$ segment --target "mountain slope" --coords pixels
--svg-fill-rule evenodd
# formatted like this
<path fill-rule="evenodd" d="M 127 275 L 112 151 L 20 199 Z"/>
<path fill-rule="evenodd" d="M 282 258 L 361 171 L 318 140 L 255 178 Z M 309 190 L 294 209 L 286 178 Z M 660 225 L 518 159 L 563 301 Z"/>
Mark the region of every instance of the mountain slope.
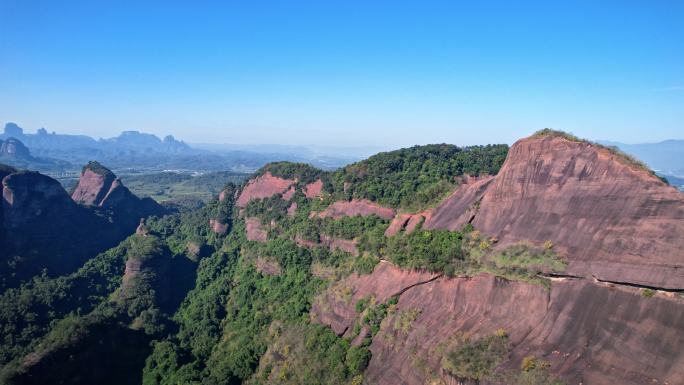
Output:
<path fill-rule="evenodd" d="M 1 256 L 2 286 L 11 286 L 29 278 L 45 269 L 50 276 L 60 275 L 74 270 L 90 257 L 115 245 L 134 231 L 141 218 L 162 213 L 163 208 L 150 199 L 139 199 L 118 183 L 115 187 L 116 178 L 106 191 L 94 191 L 99 189 L 104 190 L 104 186 L 91 186 L 88 181 L 90 165 L 84 168 L 83 185 L 82 191 L 89 189 L 96 195 L 103 195 L 100 207 L 88 207 L 75 202 L 56 180 L 36 172 L 9 170 L 2 179 L 2 225 L 0 229 L 2 248 Z M 99 167 L 112 175 L 110 171 Z"/>
<path fill-rule="evenodd" d="M 381 154 L 334 172 L 325 172 L 306 165 L 281 162 L 267 165 L 240 187 L 229 185 L 203 208 L 145 220 L 132 238 L 94 260 L 104 273 L 90 273 L 92 266 L 64 278 L 45 278 L 5 292 L 2 303 L 14 303 L 16 298 L 35 299 L 51 292 L 38 288 L 65 285 L 68 300 L 76 293 L 93 293 L 84 314 L 74 318 L 66 316 L 75 302 L 69 300 L 62 311 L 38 306 L 44 300 L 18 302 L 37 315 L 25 320 L 12 309 L 3 319 L 6 343 L 2 351 L 10 362 L 0 377 L 10 384 L 52 382 L 158 384 L 541 384 L 675 384 L 684 377 L 682 277 L 677 273 L 684 260 L 677 234 L 681 232 L 683 195 L 620 153 L 558 133 L 545 131 L 516 143 L 510 150 L 504 146 L 461 148 L 445 145 L 422 146 Z M 73 195 L 91 210 L 104 208 L 115 179 L 92 164 Z M 104 280 L 74 288 L 85 277 L 108 277 Z M 131 337 L 131 345 L 116 342 Z"/>

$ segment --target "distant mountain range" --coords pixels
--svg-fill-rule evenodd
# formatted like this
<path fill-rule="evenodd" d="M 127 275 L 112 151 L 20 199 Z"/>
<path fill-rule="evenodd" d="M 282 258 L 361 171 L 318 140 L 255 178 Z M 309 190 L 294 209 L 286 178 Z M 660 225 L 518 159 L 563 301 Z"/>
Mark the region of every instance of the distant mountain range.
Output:
<path fill-rule="evenodd" d="M 200 145 L 194 147 L 169 135 L 162 139 L 154 135 L 135 131 L 124 131 L 117 137 L 102 139 L 97 139 L 84 135 L 67 135 L 50 132 L 41 127 L 35 134 L 26 134 L 21 127 L 14 123 L 7 123 L 0 138 L 9 147 L 20 151 L 3 151 L 0 155 L 2 161 L 16 167 L 31 169 L 53 174 L 79 172 L 81 165 L 93 160 L 109 165 L 112 169 L 125 172 L 149 172 L 167 170 L 208 171 L 229 171 L 252 172 L 270 161 L 283 160 L 308 163 L 326 169 L 336 168 L 362 158 L 364 154 L 336 155 L 328 156 L 303 147 L 291 146 L 282 146 Z"/>

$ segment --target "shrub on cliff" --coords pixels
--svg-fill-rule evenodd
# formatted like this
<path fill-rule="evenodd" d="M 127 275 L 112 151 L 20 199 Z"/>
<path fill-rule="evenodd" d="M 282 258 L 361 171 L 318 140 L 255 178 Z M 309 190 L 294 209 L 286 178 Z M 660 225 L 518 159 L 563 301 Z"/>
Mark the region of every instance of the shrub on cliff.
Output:
<path fill-rule="evenodd" d="M 442 363 L 444 369 L 449 373 L 457 378 L 470 380 L 481 381 L 487 379 L 493 372 L 496 367 L 507 357 L 509 350 L 507 337 L 505 333 L 499 333 L 476 340 L 470 340 L 466 339 L 460 346 L 448 353 Z"/>

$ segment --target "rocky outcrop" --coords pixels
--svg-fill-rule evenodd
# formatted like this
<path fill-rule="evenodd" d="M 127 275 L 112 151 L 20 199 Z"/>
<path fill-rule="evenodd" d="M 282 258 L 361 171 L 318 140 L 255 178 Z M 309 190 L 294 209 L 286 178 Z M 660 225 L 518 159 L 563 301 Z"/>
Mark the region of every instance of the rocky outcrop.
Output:
<path fill-rule="evenodd" d="M 295 183 L 295 181 L 274 176 L 269 172 L 267 172 L 262 175 L 248 182 L 245 186 L 237 199 L 236 204 L 239 207 L 244 207 L 253 199 L 259 199 L 268 198 L 274 195 L 284 193 Z"/>
<path fill-rule="evenodd" d="M 209 224 L 211 229 L 215 234 L 219 235 L 223 235 L 227 234 L 229 227 L 227 223 L 224 223 L 217 219 L 210 219 Z"/>
<path fill-rule="evenodd" d="M 57 181 L 47 176 L 34 172 L 16 172 L 5 176 L 2 180 L 2 235 L 0 249 L 0 257 L 20 256 L 19 261 L 10 271 L 3 271 L 10 268 L 3 263 L 0 272 L 6 277 L 15 277 L 16 282 L 36 274 L 43 269 L 47 269 L 49 274 L 57 274 L 75 269 L 87 258 L 92 257 L 97 253 L 121 240 L 119 231 L 105 231 L 110 225 L 107 220 L 74 203 L 67 193 Z M 136 230 L 134 224 L 130 232 Z M 103 232 L 95 237 L 99 231 Z"/>
<path fill-rule="evenodd" d="M 94 196 L 98 199 L 101 206 L 82 205 L 76 204 L 56 180 L 36 172 L 12 172 L 8 170 L 2 181 L 2 220 L 1 257 L 18 256 L 20 261 L 10 272 L 4 272 L 20 281 L 35 274 L 45 268 L 50 275 L 72 271 L 87 259 L 108 248 L 112 247 L 136 230 L 141 218 L 154 214 L 164 213 L 162 207 L 149 199 L 139 199 L 122 186 L 115 187 L 100 199 L 101 194 L 82 194 L 88 197 Z"/>
<path fill-rule="evenodd" d="M 318 197 L 322 195 L 323 186 L 323 182 L 320 178 L 315 181 L 306 185 L 303 190 L 306 197 L 310 199 Z"/>
<path fill-rule="evenodd" d="M 263 228 L 260 219 L 252 217 L 253 218 L 246 218 L 245 223 L 246 235 L 247 239 L 251 241 L 266 242 L 268 238 L 268 233 L 267 229 Z"/>
<path fill-rule="evenodd" d="M 433 209 L 429 209 L 422 212 L 411 214 L 397 214 L 393 219 L 385 232 L 385 236 L 392 236 L 397 234 L 401 231 L 404 231 L 407 235 L 413 232 L 421 222 L 424 223 L 428 221 L 433 215 Z"/>
<path fill-rule="evenodd" d="M 466 224 L 471 222 L 476 215 L 483 195 L 488 187 L 495 178 L 491 176 L 464 178 L 459 187 L 435 208 L 433 215 L 426 219 L 424 224 L 424 228 L 429 229 L 441 228 L 454 231 L 459 229 Z"/>
<path fill-rule="evenodd" d="M 77 208 L 59 182 L 47 176 L 34 172 L 17 172 L 5 176 L 2 181 L 2 189 L 4 220 L 3 225 L 7 230 L 19 229 L 41 217 L 52 216 L 59 220 L 59 214 L 68 217 L 77 211 Z"/>
<path fill-rule="evenodd" d="M 399 213 L 393 218 L 385 232 L 385 236 L 392 236 L 397 234 L 405 228 L 408 222 L 412 218 L 412 214 Z"/>
<path fill-rule="evenodd" d="M 648 171 L 633 164 L 621 156 L 599 146 L 555 136 L 525 138 L 513 145 L 500 172 L 487 188 L 479 205 L 479 211 L 471 222 L 476 228 L 499 239 L 502 244 L 525 240 L 542 243 L 550 240 L 569 260 L 568 273 L 588 277 L 593 275 L 601 279 L 674 289 L 684 289 L 684 213 L 684 196 L 674 188 L 665 184 Z M 453 229 L 462 219 L 455 210 L 447 211 L 447 216 L 437 210 L 428 226 Z"/>
<path fill-rule="evenodd" d="M 636 291 L 616 287 L 608 288 L 583 279 L 565 279 L 552 282 L 551 288 L 484 275 L 468 278 L 450 278 L 399 269 L 387 262 L 381 262 L 371 275 L 361 276 L 353 275 L 337 284 L 323 294 L 312 306 L 312 319 L 329 326 L 338 334 L 347 336 L 358 315 L 354 308 L 357 300 L 374 295 L 378 304 L 399 293 L 398 304 L 383 322 L 371 345 L 372 358 L 364 376 L 368 382 L 381 385 L 400 384 L 418 385 L 436 377 L 445 383 L 453 383 L 454 379 L 442 370 L 441 360 L 462 336 L 474 339 L 494 334 L 499 328 L 506 331 L 510 345 L 510 356 L 500 369 L 518 369 L 524 357 L 532 355 L 550 361 L 552 372 L 572 384 L 675 384 L 684 376 L 684 353 L 680 348 L 684 342 L 681 326 L 684 322 L 684 305 L 681 300 L 664 297 L 645 298 Z"/>
<path fill-rule="evenodd" d="M 386 219 L 393 219 L 395 211 L 392 208 L 384 207 L 378 204 L 365 199 L 354 199 L 350 201 L 338 201 L 333 203 L 323 211 L 317 214 L 318 217 L 325 218 L 339 219 L 343 217 L 352 216 L 363 216 L 376 215 L 381 218 Z"/>
<path fill-rule="evenodd" d="M 294 217 L 296 214 L 298 206 L 297 202 L 292 202 L 290 206 L 288 207 L 287 211 L 287 215 L 290 217 Z"/>
<path fill-rule="evenodd" d="M 22 142 L 15 138 L 9 138 L 3 141 L 0 140 L 0 158 L 10 158 L 31 159 L 32 157 L 29 150 Z"/>
<path fill-rule="evenodd" d="M 320 323 L 329 325 L 336 334 L 343 335 L 349 330 L 358 314 L 356 313 L 355 306 L 358 301 L 372 295 L 377 303 L 384 303 L 391 297 L 402 293 L 408 288 L 433 280 L 441 275 L 433 273 L 403 270 L 386 261 L 381 261 L 375 268 L 372 274 L 366 275 L 359 275 L 355 273 L 343 280 L 337 283 L 330 289 L 323 293 L 314 303 L 311 310 L 312 318 Z"/>
<path fill-rule="evenodd" d="M 83 168 L 79 181 L 71 196 L 74 201 L 80 204 L 91 206 L 104 206 L 106 198 L 112 195 L 121 195 L 122 193 L 115 190 L 122 191 L 124 188 L 113 172 L 96 162 L 91 162 Z"/>
<path fill-rule="evenodd" d="M 385 233 L 386 236 L 392 236 L 397 234 L 402 230 L 409 234 L 422 222 L 425 229 L 446 229 L 454 231 L 461 229 L 463 225 L 471 222 L 475 216 L 479 207 L 479 203 L 487 188 L 495 178 L 493 176 L 473 177 L 466 176 L 459 179 L 459 186 L 434 209 L 428 209 L 422 212 L 411 214 L 397 214 L 393 219 Z"/>

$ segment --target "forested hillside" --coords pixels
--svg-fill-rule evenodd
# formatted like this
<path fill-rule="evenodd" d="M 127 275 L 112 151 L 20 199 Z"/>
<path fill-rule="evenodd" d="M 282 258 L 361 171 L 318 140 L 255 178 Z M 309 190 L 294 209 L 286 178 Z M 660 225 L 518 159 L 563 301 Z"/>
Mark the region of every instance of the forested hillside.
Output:
<path fill-rule="evenodd" d="M 492 206 L 532 200 L 535 185 L 549 183 L 551 176 L 565 178 L 570 200 L 595 199 L 579 181 L 593 177 L 592 171 L 617 174 L 616 192 L 622 180 L 633 178 L 674 207 L 684 207 L 681 193 L 617 155 L 549 131 L 519 142 L 510 150 L 504 145 L 461 148 L 449 145 L 420 146 L 381 154 L 329 173 L 301 163 L 269 163 L 241 185 L 228 184 L 203 207 L 149 217 L 120 245 L 94 256 L 75 272 L 59 276 L 40 275 L 1 294 L 0 382 L 10 384 L 398 384 L 448 383 L 519 384 L 607 383 L 615 377 L 620 383 L 645 384 L 656 378 L 663 383 L 679 377 L 684 356 L 674 348 L 684 337 L 677 326 L 684 316 L 680 287 L 659 287 L 655 277 L 648 287 L 591 279 L 591 268 L 602 278 L 603 271 L 576 258 L 581 249 L 572 243 L 575 236 L 561 230 L 538 233 L 536 229 L 557 226 L 559 221 L 543 211 L 552 197 L 542 195 L 529 205 L 537 209 L 501 206 L 511 212 L 520 211 L 531 223 L 512 236 L 509 227 L 499 227 L 497 214 L 487 214 Z M 674 208 L 654 215 L 676 227 L 684 224 Z M 567 150 L 573 166 L 543 162 Z M 605 343 L 605 333 L 622 333 L 626 346 Z M 630 283 L 631 268 L 650 269 L 625 258 L 622 266 Z M 643 350 L 665 363 L 650 366 L 635 350 Z M 637 373 L 606 374 L 606 368 L 628 365 Z M 654 249 L 675 246 L 677 241 L 664 238 Z M 600 198 L 594 209 L 614 215 Z M 639 191 L 632 192 L 635 210 L 639 211 Z M 628 358 L 613 358 L 619 350 L 630 352 Z M 512 183 L 523 183 L 523 187 L 500 191 Z M 634 314 L 621 311 L 625 306 L 641 309 Z M 598 254 L 604 263 L 623 263 Z M 654 326 L 647 331 L 639 326 L 646 323 Z M 525 198 L 506 199 L 520 192 Z M 657 269 L 672 263 L 665 259 Z"/>

